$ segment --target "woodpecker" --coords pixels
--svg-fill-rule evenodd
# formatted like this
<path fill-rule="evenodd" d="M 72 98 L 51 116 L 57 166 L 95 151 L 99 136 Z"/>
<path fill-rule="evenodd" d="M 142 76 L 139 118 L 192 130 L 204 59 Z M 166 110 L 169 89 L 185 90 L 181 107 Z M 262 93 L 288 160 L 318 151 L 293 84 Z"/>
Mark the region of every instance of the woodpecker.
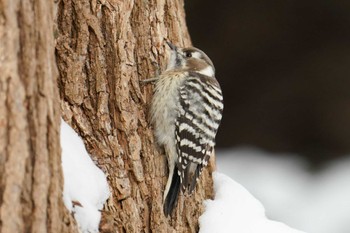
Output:
<path fill-rule="evenodd" d="M 170 58 L 165 71 L 155 78 L 144 80 L 145 83 L 151 82 L 155 82 L 155 89 L 150 110 L 150 120 L 154 127 L 155 135 L 157 141 L 159 145 L 164 147 L 167 158 L 169 171 L 168 180 L 165 189 L 163 199 L 164 203 L 163 210 L 165 215 L 170 216 L 176 204 L 180 190 L 184 193 L 192 194 L 203 168 L 207 165 L 215 145 L 215 137 L 222 117 L 223 105 L 223 98 L 221 89 L 219 84 L 215 77 L 215 69 L 213 64 L 209 57 L 202 51 L 194 47 L 182 48 L 176 46 L 169 42 L 167 43 L 171 50 Z"/>

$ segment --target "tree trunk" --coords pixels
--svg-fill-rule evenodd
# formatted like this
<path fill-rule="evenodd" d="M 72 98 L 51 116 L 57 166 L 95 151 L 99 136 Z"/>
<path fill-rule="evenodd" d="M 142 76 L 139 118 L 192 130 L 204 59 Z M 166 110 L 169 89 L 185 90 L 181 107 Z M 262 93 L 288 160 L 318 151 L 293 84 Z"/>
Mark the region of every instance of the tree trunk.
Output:
<path fill-rule="evenodd" d="M 147 1 L 139 0 L 131 1 L 59 0 L 57 7 L 57 34 L 56 57 L 60 75 L 59 84 L 61 103 L 64 119 L 74 127 L 83 138 L 92 158 L 107 175 L 112 194 L 105 207 L 100 227 L 102 232 L 198 232 L 198 218 L 203 210 L 202 201 L 213 196 L 211 170 L 205 168 L 195 192 L 191 197 L 180 196 L 176 210 L 171 218 L 166 218 L 163 213 L 162 198 L 168 172 L 164 152 L 157 146 L 147 118 L 149 105 L 152 95 L 152 86 L 141 87 L 138 81 L 154 76 L 159 66 L 163 68 L 167 59 L 164 40 L 168 39 L 179 46 L 190 45 L 190 40 L 185 21 L 183 0 L 157 0 Z"/>
<path fill-rule="evenodd" d="M 30 1 L 0 0 L 0 233 L 27 232 L 73 232 L 75 228 L 74 221 L 63 205 L 62 196 L 62 181 L 59 136 L 60 116 L 59 112 L 58 91 L 56 83 L 57 71 L 54 56 L 53 15 L 53 2 L 44 0 Z"/>

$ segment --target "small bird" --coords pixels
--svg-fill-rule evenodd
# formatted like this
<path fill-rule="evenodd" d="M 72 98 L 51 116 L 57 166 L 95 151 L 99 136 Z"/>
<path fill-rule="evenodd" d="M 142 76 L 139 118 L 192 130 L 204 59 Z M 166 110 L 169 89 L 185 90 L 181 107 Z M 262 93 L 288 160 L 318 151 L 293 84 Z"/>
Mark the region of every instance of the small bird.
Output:
<path fill-rule="evenodd" d="M 163 198 L 164 202 L 163 210 L 165 215 L 170 216 L 176 204 L 181 187 L 183 194 L 187 191 L 190 195 L 195 188 L 198 179 L 203 169 L 207 165 L 215 145 L 215 137 L 222 117 L 223 105 L 223 98 L 221 89 L 219 84 L 215 77 L 215 69 L 213 63 L 204 52 L 194 47 L 182 48 L 176 46 L 169 42 L 167 43 L 171 50 L 171 54 L 167 66 L 166 70 L 157 77 L 143 81 L 144 83 L 155 82 L 155 91 L 152 100 L 150 112 L 151 123 L 153 124 L 156 138 L 159 145 L 164 146 L 165 151 L 167 158 L 169 171 L 168 180 L 165 189 Z"/>

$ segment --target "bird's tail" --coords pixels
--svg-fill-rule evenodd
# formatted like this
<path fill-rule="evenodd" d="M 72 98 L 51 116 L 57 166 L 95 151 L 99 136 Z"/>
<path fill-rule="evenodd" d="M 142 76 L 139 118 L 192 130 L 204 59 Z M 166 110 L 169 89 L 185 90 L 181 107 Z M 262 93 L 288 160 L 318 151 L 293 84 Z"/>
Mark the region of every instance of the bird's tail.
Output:
<path fill-rule="evenodd" d="M 167 195 L 165 199 L 163 209 L 165 216 L 170 216 L 173 210 L 176 205 L 180 189 L 180 177 L 178 174 L 178 170 L 176 165 L 174 168 L 174 170 L 171 184 Z"/>

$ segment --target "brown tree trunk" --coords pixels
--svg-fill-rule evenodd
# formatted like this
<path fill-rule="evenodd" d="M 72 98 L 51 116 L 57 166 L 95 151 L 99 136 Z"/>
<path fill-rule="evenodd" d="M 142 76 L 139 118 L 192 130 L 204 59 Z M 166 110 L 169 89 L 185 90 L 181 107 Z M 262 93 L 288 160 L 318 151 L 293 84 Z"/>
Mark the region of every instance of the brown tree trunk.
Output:
<path fill-rule="evenodd" d="M 179 46 L 190 45 L 190 40 L 186 25 L 183 0 L 154 0 L 150 1 L 136 0 L 105 1 L 85 0 L 59 0 L 57 7 L 57 34 L 56 57 L 60 75 L 59 82 L 62 109 L 64 118 L 79 132 L 94 160 L 107 175 L 112 194 L 105 207 L 101 224 L 101 232 L 198 232 L 198 218 L 203 210 L 202 201 L 213 196 L 212 188 L 211 169 L 205 169 L 194 196 L 184 198 L 181 194 L 176 210 L 171 219 L 164 216 L 162 198 L 167 176 L 167 163 L 161 148 L 157 147 L 147 117 L 148 108 L 152 95 L 152 86 L 141 87 L 138 81 L 154 76 L 158 67 L 163 67 L 166 60 L 164 39 L 168 39 Z"/>
<path fill-rule="evenodd" d="M 29 1 L 7 0 L 0 0 L 0 229 L 0 233 L 35 232 L 71 232 L 75 229 L 73 219 L 63 205 L 62 196 L 62 181 L 59 136 L 59 97 L 56 82 L 57 73 L 54 55 L 53 16 L 53 2 L 45 0 Z"/>

